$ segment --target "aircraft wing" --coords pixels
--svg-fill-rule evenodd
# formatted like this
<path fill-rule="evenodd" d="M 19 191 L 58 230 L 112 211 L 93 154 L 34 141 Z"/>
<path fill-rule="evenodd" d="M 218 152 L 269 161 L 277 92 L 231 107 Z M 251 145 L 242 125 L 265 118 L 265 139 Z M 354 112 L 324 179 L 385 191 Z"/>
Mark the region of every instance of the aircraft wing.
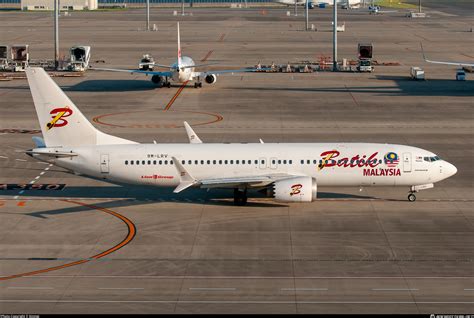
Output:
<path fill-rule="evenodd" d="M 234 188 L 239 186 L 254 187 L 263 187 L 268 185 L 276 181 L 290 178 L 295 176 L 294 175 L 284 174 L 268 174 L 270 175 L 252 176 L 232 177 L 226 178 L 204 179 L 199 181 L 200 187 L 203 188 Z"/>
<path fill-rule="evenodd" d="M 156 75 L 160 76 L 171 77 L 172 76 L 172 72 L 168 71 L 166 72 L 154 71 L 134 70 L 120 69 L 100 68 L 91 67 L 89 68 L 93 70 L 104 71 L 121 72 L 132 73 L 130 74 L 135 74 Z"/>
<path fill-rule="evenodd" d="M 254 68 L 249 68 L 251 69 L 246 69 L 226 70 L 207 71 L 201 72 L 195 72 L 193 73 L 194 77 L 205 77 L 208 75 L 214 75 L 229 74 L 247 72 L 251 72 L 268 71 L 272 69 L 270 68 L 262 68 L 258 69 Z"/>
<path fill-rule="evenodd" d="M 264 187 L 276 181 L 295 177 L 292 175 L 283 173 L 279 174 L 272 174 L 257 176 L 244 176 L 220 178 L 204 179 L 197 179 L 193 177 L 175 157 L 172 157 L 175 166 L 180 176 L 180 184 L 174 189 L 173 193 L 178 193 L 192 186 L 198 186 L 202 188 L 235 188 L 240 186 L 251 187 Z"/>

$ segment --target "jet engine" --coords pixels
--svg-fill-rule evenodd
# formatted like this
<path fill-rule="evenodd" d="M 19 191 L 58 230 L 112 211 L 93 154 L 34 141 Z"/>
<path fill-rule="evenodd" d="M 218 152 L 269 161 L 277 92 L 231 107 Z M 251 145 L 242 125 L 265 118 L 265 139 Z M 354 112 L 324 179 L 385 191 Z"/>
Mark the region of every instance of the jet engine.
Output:
<path fill-rule="evenodd" d="M 213 74 L 210 74 L 205 77 L 205 82 L 208 84 L 212 84 L 216 83 L 217 79 L 217 76 Z"/>
<path fill-rule="evenodd" d="M 161 76 L 157 75 L 153 75 L 151 79 L 151 81 L 155 84 L 159 85 L 163 83 L 163 78 Z"/>
<path fill-rule="evenodd" d="M 295 177 L 274 182 L 267 190 L 267 195 L 274 198 L 276 201 L 287 202 L 311 202 L 317 199 L 317 186 L 316 179 L 309 177 Z"/>

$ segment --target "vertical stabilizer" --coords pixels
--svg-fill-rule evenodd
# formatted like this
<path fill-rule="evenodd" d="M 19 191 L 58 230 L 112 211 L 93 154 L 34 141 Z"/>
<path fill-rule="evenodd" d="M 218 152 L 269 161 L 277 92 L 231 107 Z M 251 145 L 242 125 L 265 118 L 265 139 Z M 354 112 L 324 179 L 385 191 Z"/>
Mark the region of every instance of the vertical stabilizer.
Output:
<path fill-rule="evenodd" d="M 182 64 L 181 57 L 181 53 L 180 36 L 180 31 L 179 22 L 177 22 L 177 33 L 178 31 L 177 35 L 178 47 L 178 68 L 180 68 Z"/>
<path fill-rule="evenodd" d="M 97 130 L 86 118 L 75 105 L 45 71 L 41 68 L 27 68 L 26 73 L 27 77 L 44 140 L 45 146 L 50 147 L 73 146 L 92 145 L 115 144 L 136 143 L 124 139 L 105 134 Z"/>

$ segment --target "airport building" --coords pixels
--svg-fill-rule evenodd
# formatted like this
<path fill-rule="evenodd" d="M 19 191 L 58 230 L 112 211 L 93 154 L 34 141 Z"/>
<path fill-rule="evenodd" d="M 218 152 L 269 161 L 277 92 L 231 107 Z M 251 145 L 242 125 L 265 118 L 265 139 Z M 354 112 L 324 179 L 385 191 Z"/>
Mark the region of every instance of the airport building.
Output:
<path fill-rule="evenodd" d="M 94 10 L 98 8 L 98 0 L 60 0 L 60 10 Z M 21 0 L 21 10 L 54 10 L 54 0 Z"/>

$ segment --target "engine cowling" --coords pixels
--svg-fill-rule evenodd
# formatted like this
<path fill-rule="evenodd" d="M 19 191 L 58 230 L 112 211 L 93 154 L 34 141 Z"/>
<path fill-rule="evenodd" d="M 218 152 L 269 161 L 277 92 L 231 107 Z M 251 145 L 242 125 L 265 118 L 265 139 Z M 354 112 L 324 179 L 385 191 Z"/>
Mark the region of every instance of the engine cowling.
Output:
<path fill-rule="evenodd" d="M 269 195 L 273 197 L 276 201 L 287 202 L 311 202 L 317 199 L 317 183 L 315 178 L 309 177 L 296 177 L 294 178 L 277 181 L 272 184 L 269 189 Z"/>
<path fill-rule="evenodd" d="M 151 80 L 153 83 L 158 85 L 163 83 L 163 78 L 161 76 L 157 75 L 153 75 L 151 78 Z"/>
<path fill-rule="evenodd" d="M 208 84 L 212 84 L 216 83 L 217 79 L 217 76 L 213 74 L 210 74 L 205 77 L 205 82 Z"/>

